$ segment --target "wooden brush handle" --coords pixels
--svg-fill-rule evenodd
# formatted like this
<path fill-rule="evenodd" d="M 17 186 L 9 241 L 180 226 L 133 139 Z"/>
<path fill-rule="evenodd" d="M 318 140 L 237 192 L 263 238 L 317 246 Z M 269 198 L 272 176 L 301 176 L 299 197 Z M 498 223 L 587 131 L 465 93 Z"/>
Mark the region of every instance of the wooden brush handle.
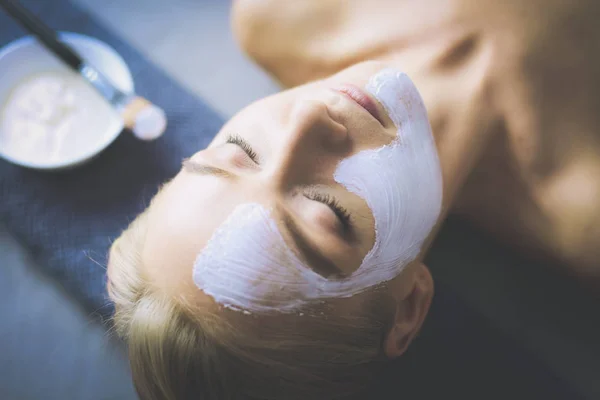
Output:
<path fill-rule="evenodd" d="M 166 116 L 163 110 L 142 97 L 136 96 L 127 104 L 122 108 L 121 113 L 125 126 L 133 132 L 135 136 L 143 140 L 154 140 L 163 134 L 166 128 L 167 123 Z"/>

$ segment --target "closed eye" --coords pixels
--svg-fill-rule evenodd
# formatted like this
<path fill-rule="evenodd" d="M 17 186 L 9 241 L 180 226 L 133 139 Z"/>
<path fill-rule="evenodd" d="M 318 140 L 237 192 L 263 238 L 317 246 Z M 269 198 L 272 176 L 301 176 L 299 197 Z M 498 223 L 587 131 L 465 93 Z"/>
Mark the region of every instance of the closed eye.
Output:
<path fill-rule="evenodd" d="M 339 201 L 334 197 L 328 194 L 319 192 L 312 189 L 305 192 L 304 195 L 307 198 L 314 201 L 320 202 L 328 206 L 335 214 L 341 223 L 343 227 L 345 232 L 349 232 L 352 227 L 351 215 L 348 210 L 344 207 L 340 205 Z"/>
<path fill-rule="evenodd" d="M 351 215 L 345 207 L 341 206 L 338 200 L 330 194 L 322 193 L 313 189 L 304 192 L 304 196 L 308 199 L 322 203 L 328 206 L 333 211 L 340 222 L 341 222 L 344 232 L 349 233 L 352 228 L 352 222 Z M 226 143 L 233 144 L 241 148 L 246 154 L 255 164 L 259 165 L 260 161 L 257 153 L 253 149 L 249 142 L 248 142 L 242 137 L 236 134 L 229 134 L 226 139 Z"/>
<path fill-rule="evenodd" d="M 245 139 L 240 136 L 236 134 L 230 134 L 227 138 L 226 143 L 230 143 L 239 146 L 248 156 L 254 163 L 259 164 L 259 159 L 258 154 L 254 151 L 252 147 Z"/>

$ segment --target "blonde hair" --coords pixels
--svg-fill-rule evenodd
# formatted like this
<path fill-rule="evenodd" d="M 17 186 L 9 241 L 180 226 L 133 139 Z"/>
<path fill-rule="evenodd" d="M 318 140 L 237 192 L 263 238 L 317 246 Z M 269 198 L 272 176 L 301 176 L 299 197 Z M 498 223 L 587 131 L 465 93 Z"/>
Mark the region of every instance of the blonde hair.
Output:
<path fill-rule="evenodd" d="M 145 279 L 140 267 L 140 255 L 147 226 L 147 211 L 136 219 L 112 246 L 109 259 L 109 294 L 115 305 L 113 321 L 115 330 L 127 343 L 134 385 L 142 400 L 161 400 L 298 399 L 324 400 L 361 398 L 386 361 L 382 353 L 383 338 L 390 328 L 395 308 L 386 292 L 376 290 L 362 296 L 359 310 L 344 312 L 328 302 L 303 310 L 303 315 L 254 316 L 226 309 L 199 308 L 170 297 L 157 290 Z"/>

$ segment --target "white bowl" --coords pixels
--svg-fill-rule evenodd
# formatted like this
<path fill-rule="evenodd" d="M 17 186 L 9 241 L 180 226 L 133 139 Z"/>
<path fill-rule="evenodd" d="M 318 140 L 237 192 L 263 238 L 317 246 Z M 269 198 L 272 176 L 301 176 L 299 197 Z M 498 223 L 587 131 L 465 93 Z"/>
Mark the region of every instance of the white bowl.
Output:
<path fill-rule="evenodd" d="M 9 95 L 17 83 L 28 77 L 38 73 L 69 68 L 33 37 L 27 36 L 10 43 L 0 50 L 0 106 L 4 105 Z M 94 38 L 79 34 L 63 32 L 59 34 L 60 39 L 67 43 L 73 48 L 87 61 L 112 81 L 115 86 L 124 91 L 129 92 L 134 92 L 134 83 L 130 72 L 125 62 L 117 52 L 106 44 Z M 116 115 L 107 125 L 107 131 L 102 135 L 102 139 L 92 150 L 88 149 L 64 159 L 49 161 L 42 161 L 31 159 L 22 154 L 10 154 L 9 149 L 0 147 L 0 157 L 19 165 L 30 168 L 50 170 L 72 167 L 90 160 L 107 147 L 115 140 L 123 129 L 123 120 Z"/>

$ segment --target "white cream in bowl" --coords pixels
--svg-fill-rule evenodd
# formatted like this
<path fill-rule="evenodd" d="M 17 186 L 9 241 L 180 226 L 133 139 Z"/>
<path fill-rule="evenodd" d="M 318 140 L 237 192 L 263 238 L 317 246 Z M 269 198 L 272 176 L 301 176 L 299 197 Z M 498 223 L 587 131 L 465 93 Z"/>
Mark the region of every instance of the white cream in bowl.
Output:
<path fill-rule="evenodd" d="M 65 65 L 32 38 L 28 37 L 12 43 L 0 52 L 0 155 L 9 161 L 26 167 L 42 169 L 58 169 L 83 163 L 105 149 L 123 130 L 123 122 L 120 116 L 104 98 L 77 73 Z M 112 49 L 98 40 L 77 34 L 62 34 L 61 37 L 124 91 L 133 91 L 133 82 L 128 69 L 121 57 Z"/>
<path fill-rule="evenodd" d="M 68 71 L 55 71 L 35 74 L 18 83 L 2 107 L 0 130 L 0 149 L 16 159 L 33 161 L 40 164 L 50 165 L 77 158 L 82 154 L 90 154 L 103 145 L 112 135 L 110 128 L 118 116 L 108 103 L 91 87 L 77 75 Z"/>

